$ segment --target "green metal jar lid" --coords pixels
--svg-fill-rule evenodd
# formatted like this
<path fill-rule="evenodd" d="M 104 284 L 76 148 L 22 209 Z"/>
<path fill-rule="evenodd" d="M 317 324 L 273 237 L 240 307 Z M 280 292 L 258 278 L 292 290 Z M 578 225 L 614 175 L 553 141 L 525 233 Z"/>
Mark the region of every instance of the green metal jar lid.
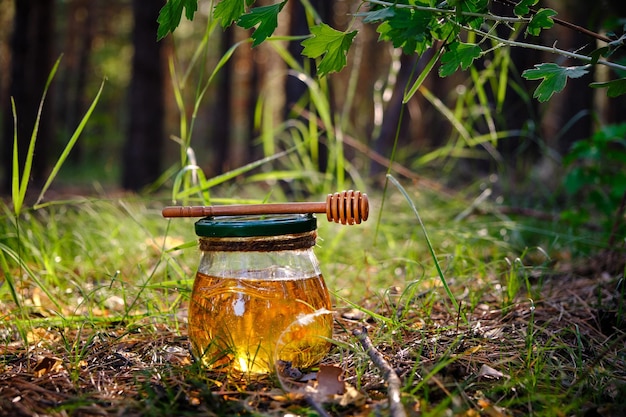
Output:
<path fill-rule="evenodd" d="M 287 215 L 266 215 L 244 216 L 230 216 L 208 217 L 201 219 L 195 223 L 195 231 L 198 236 L 203 237 L 241 237 L 274 236 L 303 233 L 316 230 L 317 223 L 315 217 L 311 214 L 289 214 Z"/>

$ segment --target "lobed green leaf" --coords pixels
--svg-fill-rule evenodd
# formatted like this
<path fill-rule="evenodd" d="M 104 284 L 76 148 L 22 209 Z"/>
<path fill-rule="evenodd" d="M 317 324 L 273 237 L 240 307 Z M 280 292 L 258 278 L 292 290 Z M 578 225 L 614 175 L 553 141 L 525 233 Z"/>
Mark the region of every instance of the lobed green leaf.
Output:
<path fill-rule="evenodd" d="M 442 55 L 441 60 L 442 64 L 439 70 L 439 75 L 442 77 L 446 77 L 454 73 L 459 66 L 465 71 L 473 62 L 477 58 L 481 55 L 482 50 L 478 45 L 459 42 L 453 42 L 448 46 L 448 50 Z"/>
<path fill-rule="evenodd" d="M 552 9 L 540 9 L 532 18 L 528 25 L 526 29 L 526 33 L 535 36 L 539 36 L 542 29 L 548 29 L 554 26 L 554 22 L 552 17 L 558 14 Z"/>
<path fill-rule="evenodd" d="M 484 18 L 477 16 L 473 16 L 462 14 L 465 13 L 488 14 L 489 0 L 459 0 L 457 6 L 457 11 L 460 12 L 457 17 L 458 22 L 465 25 L 466 24 L 475 29 L 478 29 L 484 22 Z"/>
<path fill-rule="evenodd" d="M 250 29 L 258 24 L 258 27 L 251 36 L 253 40 L 253 47 L 257 46 L 262 43 L 265 39 L 273 34 L 278 24 L 278 15 L 286 3 L 286 0 L 285 1 L 272 5 L 253 8 L 249 13 L 243 15 L 238 19 L 237 24 L 246 29 Z"/>
<path fill-rule="evenodd" d="M 323 23 L 322 24 L 311 27 L 311 32 L 314 36 L 301 42 L 304 48 L 302 54 L 310 58 L 318 58 L 324 55 L 318 66 L 318 72 L 321 77 L 332 72 L 339 72 L 346 64 L 346 55 L 357 32 L 356 30 L 349 33 L 338 31 Z"/>
<path fill-rule="evenodd" d="M 358 13 L 356 16 L 362 17 L 364 23 L 372 23 L 387 20 L 394 17 L 396 8 L 391 7 L 387 7 L 379 9 L 371 10 L 367 12 Z"/>
<path fill-rule="evenodd" d="M 174 31 L 178 26 L 182 17 L 183 11 L 185 11 L 185 15 L 188 20 L 192 20 L 198 7 L 197 0 L 168 0 L 166 4 L 161 9 L 157 21 L 159 25 L 157 31 L 157 40 L 164 38 L 169 33 Z"/>
<path fill-rule="evenodd" d="M 613 98 L 626 94 L 626 78 L 622 78 L 618 79 L 605 82 L 595 82 L 590 84 L 590 87 L 595 88 L 607 88 L 607 96 Z"/>
<path fill-rule="evenodd" d="M 223 28 L 226 28 L 236 21 L 244 14 L 245 10 L 246 0 L 221 0 L 215 7 L 213 13 L 214 18 L 220 21 Z"/>
<path fill-rule="evenodd" d="M 562 67 L 553 63 L 536 64 L 534 69 L 525 70 L 521 75 L 528 80 L 536 80 L 541 79 L 541 82 L 534 92 L 533 97 L 538 99 L 541 103 L 550 99 L 552 95 L 563 90 L 566 84 L 568 78 L 578 78 L 588 73 L 587 66 L 577 67 Z"/>
<path fill-rule="evenodd" d="M 514 8 L 514 14 L 519 17 L 527 16 L 530 12 L 530 7 L 533 6 L 538 3 L 538 0 L 520 0 Z"/>
<path fill-rule="evenodd" d="M 430 12 L 420 10 L 401 8 L 395 9 L 394 15 L 380 24 L 377 30 L 380 40 L 391 41 L 396 48 L 401 47 L 404 53 L 409 54 L 416 53 L 419 55 L 423 54 L 432 44 L 432 36 L 430 28 L 431 21 L 437 17 Z"/>

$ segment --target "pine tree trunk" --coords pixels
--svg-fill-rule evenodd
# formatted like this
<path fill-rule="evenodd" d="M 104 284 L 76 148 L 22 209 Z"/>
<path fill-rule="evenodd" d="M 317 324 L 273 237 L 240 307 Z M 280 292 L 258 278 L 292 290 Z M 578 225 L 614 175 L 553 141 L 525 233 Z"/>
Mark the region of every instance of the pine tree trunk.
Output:
<path fill-rule="evenodd" d="M 129 91 L 130 117 L 128 134 L 124 149 L 122 186 L 129 190 L 138 191 L 156 180 L 161 173 L 161 153 L 163 146 L 163 123 L 164 113 L 163 90 L 163 70 L 161 58 L 162 44 L 156 41 L 157 25 L 157 16 L 163 3 L 158 1 L 149 1 L 133 0 L 132 4 L 135 21 L 132 37 L 134 48 L 134 54 L 132 62 L 132 75 Z"/>
<path fill-rule="evenodd" d="M 11 48 L 11 77 L 9 95 L 14 98 L 18 117 L 18 147 L 20 172 L 23 166 L 36 118 L 39 105 L 46 81 L 52 66 L 54 0 L 39 0 L 35 1 L 15 1 L 14 27 Z M 48 164 L 47 157 L 54 136 L 52 102 L 49 95 L 41 116 L 36 149 L 32 171 L 32 181 L 35 186 L 42 185 L 48 173 Z M 10 101 L 6 100 L 2 105 L 3 110 L 2 149 L 3 180 L 0 189 L 7 194 L 10 190 L 12 173 L 13 135 L 14 133 L 13 118 Z"/>

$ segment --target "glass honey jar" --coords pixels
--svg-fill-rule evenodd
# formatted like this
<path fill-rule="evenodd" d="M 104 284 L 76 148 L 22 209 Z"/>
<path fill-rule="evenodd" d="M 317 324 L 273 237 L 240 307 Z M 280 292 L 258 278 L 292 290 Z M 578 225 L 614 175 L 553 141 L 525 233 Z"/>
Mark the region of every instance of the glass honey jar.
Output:
<path fill-rule="evenodd" d="M 317 364 L 329 350 L 332 331 L 331 301 L 318 261 L 313 251 L 316 239 L 316 218 L 311 214 L 206 217 L 196 222 L 195 230 L 199 238 L 201 257 L 194 284 L 189 307 L 189 336 L 194 357 L 207 367 L 213 369 L 232 369 L 248 373 L 267 373 L 273 371 L 277 361 L 290 362 L 292 367 L 305 368 Z"/>

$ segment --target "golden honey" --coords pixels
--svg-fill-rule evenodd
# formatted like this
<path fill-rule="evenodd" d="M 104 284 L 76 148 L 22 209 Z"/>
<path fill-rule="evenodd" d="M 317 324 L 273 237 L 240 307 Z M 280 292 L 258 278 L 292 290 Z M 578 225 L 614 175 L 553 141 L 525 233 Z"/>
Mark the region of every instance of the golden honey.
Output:
<path fill-rule="evenodd" d="M 194 356 L 209 368 L 228 367 L 244 372 L 258 373 L 273 372 L 276 360 L 291 362 L 293 367 L 304 368 L 317 364 L 328 351 L 332 328 L 331 303 L 322 275 L 292 279 L 256 279 L 215 277 L 198 272 L 195 280 L 192 299 L 189 308 L 189 335 Z"/>

